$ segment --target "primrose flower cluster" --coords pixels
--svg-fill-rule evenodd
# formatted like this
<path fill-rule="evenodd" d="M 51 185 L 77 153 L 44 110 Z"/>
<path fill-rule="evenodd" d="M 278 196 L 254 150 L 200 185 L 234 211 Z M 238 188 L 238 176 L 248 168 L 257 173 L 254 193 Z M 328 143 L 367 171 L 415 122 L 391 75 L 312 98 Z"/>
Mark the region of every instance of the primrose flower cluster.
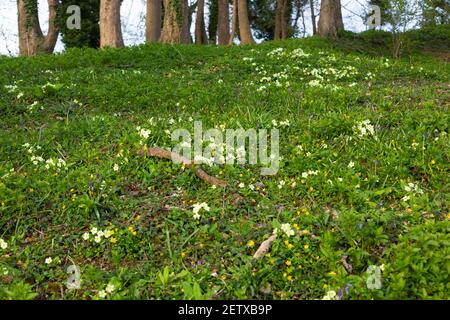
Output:
<path fill-rule="evenodd" d="M 22 145 L 26 150 L 29 154 L 31 154 L 30 160 L 35 166 L 41 165 L 46 169 L 48 170 L 52 168 L 55 168 L 58 173 L 61 169 L 66 169 L 67 167 L 66 161 L 60 158 L 54 159 L 56 158 L 51 158 L 45 159 L 41 156 L 36 155 L 35 152 L 36 152 L 42 148 L 39 145 L 35 146 L 30 145 L 29 143 L 26 143 Z"/>
<path fill-rule="evenodd" d="M 210 208 L 207 203 L 203 202 L 204 203 L 197 203 L 193 205 L 193 218 L 197 220 L 201 219 L 200 212 L 202 210 L 209 212 L 210 210 Z"/>
<path fill-rule="evenodd" d="M 419 188 L 418 184 L 412 183 L 414 182 L 410 182 L 404 186 L 404 189 L 408 194 L 403 197 L 402 200 L 403 202 L 407 202 L 408 201 L 414 196 L 421 195 L 424 193 L 422 189 Z"/>
<path fill-rule="evenodd" d="M 93 241 L 96 243 L 101 243 L 103 239 L 105 240 L 109 240 L 109 242 L 113 244 L 117 242 L 117 239 L 112 235 L 116 234 L 114 229 L 110 229 L 100 230 L 96 227 L 92 227 L 90 231 L 91 232 L 85 232 L 82 236 L 83 240 L 88 241 L 90 241 L 92 236 Z"/>
<path fill-rule="evenodd" d="M 374 136 L 375 134 L 374 126 L 371 124 L 370 120 L 363 120 L 355 125 L 353 128 L 354 133 L 357 137 L 361 138 L 365 136 L 371 135 Z"/>

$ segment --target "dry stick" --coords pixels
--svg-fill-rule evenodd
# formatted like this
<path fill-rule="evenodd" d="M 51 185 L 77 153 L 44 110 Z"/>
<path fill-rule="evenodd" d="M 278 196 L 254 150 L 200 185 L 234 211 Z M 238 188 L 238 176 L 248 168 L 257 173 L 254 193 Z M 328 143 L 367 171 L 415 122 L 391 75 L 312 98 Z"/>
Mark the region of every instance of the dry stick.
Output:
<path fill-rule="evenodd" d="M 194 163 L 186 158 L 178 154 L 165 149 L 159 148 L 149 148 L 147 149 L 142 149 L 138 151 L 138 154 L 142 156 L 156 157 L 157 158 L 172 160 L 179 163 L 183 163 L 187 167 L 195 171 L 196 176 L 210 184 L 215 185 L 221 187 L 226 187 L 226 182 L 222 180 L 209 175 L 202 169 L 200 167 L 196 167 Z"/>

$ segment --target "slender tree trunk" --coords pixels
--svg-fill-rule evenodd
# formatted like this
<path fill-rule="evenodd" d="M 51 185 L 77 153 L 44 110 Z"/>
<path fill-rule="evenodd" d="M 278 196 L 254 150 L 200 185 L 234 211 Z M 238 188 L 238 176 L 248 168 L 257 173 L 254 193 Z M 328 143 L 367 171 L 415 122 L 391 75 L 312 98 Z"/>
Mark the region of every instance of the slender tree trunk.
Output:
<path fill-rule="evenodd" d="M 337 31 L 344 28 L 342 17 L 341 4 L 340 0 L 322 0 L 321 5 L 320 15 L 318 27 L 318 33 L 322 36 L 327 37 L 331 36 L 333 37 L 337 36 Z"/>
<path fill-rule="evenodd" d="M 59 30 L 55 21 L 57 13 L 59 2 L 58 0 L 48 0 L 49 12 L 49 23 L 47 35 L 44 36 L 41 29 L 38 14 L 38 9 L 37 0 L 33 5 L 32 12 L 28 12 L 30 8 L 26 8 L 24 0 L 17 0 L 18 14 L 19 40 L 19 51 L 21 56 L 29 56 L 41 53 L 52 53 L 54 49 L 58 36 Z"/>
<path fill-rule="evenodd" d="M 344 28 L 344 26 L 342 12 L 341 0 L 335 0 L 335 8 L 334 13 L 335 11 L 335 17 L 336 25 L 338 30 L 343 30 Z"/>
<path fill-rule="evenodd" d="M 121 0 L 100 0 L 100 45 L 103 49 L 103 47 L 119 48 L 124 46 L 122 35 L 120 16 L 120 12 Z"/>
<path fill-rule="evenodd" d="M 239 0 L 233 0 L 232 9 L 232 20 L 231 33 L 230 35 L 228 44 L 230 45 L 233 44 L 233 41 L 236 33 L 238 21 L 238 10 L 237 1 Z"/>
<path fill-rule="evenodd" d="M 286 39 L 287 35 L 287 23 L 286 10 L 287 0 L 277 0 L 275 19 L 275 24 L 274 39 L 277 40 L 282 39 Z"/>
<path fill-rule="evenodd" d="M 182 22 L 181 39 L 181 43 L 185 44 L 189 44 L 192 43 L 191 35 L 190 32 L 190 28 L 192 20 L 191 18 L 192 16 L 192 12 L 190 6 L 189 8 L 188 0 L 181 0 L 182 4 Z"/>
<path fill-rule="evenodd" d="M 201 45 L 202 44 L 207 44 L 208 42 L 205 26 L 204 17 L 204 0 L 198 0 L 197 9 L 196 21 L 195 26 L 195 44 Z"/>
<path fill-rule="evenodd" d="M 306 34 L 306 29 L 305 18 L 303 8 L 301 10 L 302 25 L 303 29 L 302 34 L 302 38 L 304 38 Z"/>
<path fill-rule="evenodd" d="M 283 0 L 277 0 L 276 2 L 275 21 L 274 40 L 278 40 L 282 38 L 281 34 L 282 24 L 282 12 Z"/>
<path fill-rule="evenodd" d="M 313 35 L 317 34 L 316 18 L 314 4 L 314 0 L 310 0 L 311 19 L 312 23 L 313 31 Z"/>
<path fill-rule="evenodd" d="M 286 15 L 287 4 L 287 0 L 282 0 L 281 17 L 282 17 L 281 24 L 281 35 L 282 39 L 286 39 L 287 37 L 287 21 L 288 17 Z"/>
<path fill-rule="evenodd" d="M 228 0 L 218 0 L 218 44 L 221 45 L 225 45 L 229 43 L 230 34 L 229 27 L 229 5 Z"/>
<path fill-rule="evenodd" d="M 248 13 L 247 0 L 238 0 L 237 2 L 238 6 L 238 10 L 239 30 L 241 43 L 245 45 L 246 44 L 251 44 L 255 42 L 252 35 L 250 25 Z"/>
<path fill-rule="evenodd" d="M 161 34 L 161 0 L 147 0 L 146 28 L 146 43 L 158 42 Z"/>
<path fill-rule="evenodd" d="M 181 27 L 180 22 L 182 19 L 178 16 L 176 3 L 171 0 L 163 0 L 164 8 L 164 12 L 163 27 L 160 39 L 161 42 L 166 43 L 181 43 Z"/>

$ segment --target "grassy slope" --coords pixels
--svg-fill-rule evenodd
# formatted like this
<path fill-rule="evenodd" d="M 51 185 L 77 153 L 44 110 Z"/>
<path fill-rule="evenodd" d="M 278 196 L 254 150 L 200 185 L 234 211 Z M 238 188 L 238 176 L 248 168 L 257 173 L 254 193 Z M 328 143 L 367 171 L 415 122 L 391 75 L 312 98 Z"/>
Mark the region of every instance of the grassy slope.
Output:
<path fill-rule="evenodd" d="M 116 288 L 107 298 L 321 298 L 330 290 L 349 289 L 344 298 L 449 298 L 449 139 L 449 65 L 421 54 L 399 60 L 351 52 L 345 43 L 335 44 L 314 38 L 230 48 L 155 45 L 104 51 L 76 50 L 62 55 L 31 58 L 0 58 L 0 236 L 9 246 L 0 252 L 1 297 L 60 298 L 68 276 L 64 269 L 74 262 L 81 267 L 82 283 L 80 290 L 64 291 L 64 298 L 97 298 L 109 282 Z M 140 126 L 152 131 L 146 145 L 172 146 L 167 130 L 194 127 L 190 118 L 203 121 L 203 127 L 252 128 L 271 128 L 274 121 L 290 120 L 290 126 L 280 126 L 282 165 L 277 176 L 261 177 L 256 166 L 231 166 L 207 168 L 210 172 L 230 182 L 226 192 L 208 186 L 192 174 L 167 161 L 135 157 L 141 139 L 135 127 Z M 250 260 L 258 245 L 283 223 L 289 223 L 297 235 L 279 237 L 268 256 L 257 262 Z M 383 265 L 382 290 L 369 290 L 366 285 L 368 265 Z M 32 164 L 31 155 L 66 160 L 67 169 L 45 168 L 45 163 Z M 81 237 L 93 227 L 115 231 L 113 236 L 96 243 L 91 235 L 87 241 Z M 375 128 L 375 134 L 359 137 L 353 127 L 367 118 Z M 211 209 L 198 221 L 193 219 L 192 204 L 207 202 Z M 288 76 L 279 78 L 280 88 L 276 86 L 273 75 L 281 72 Z M 70 99 L 76 99 L 81 103 L 68 112 Z M 318 175 L 301 176 L 307 170 L 318 170 Z M 406 191 L 407 183 L 415 183 L 417 190 Z M 301 47 L 308 56 L 293 53 Z M 43 261 L 50 256 L 53 260 L 49 265 Z M 282 46 L 283 52 L 269 53 Z M 16 84 L 16 90 L 4 87 Z"/>

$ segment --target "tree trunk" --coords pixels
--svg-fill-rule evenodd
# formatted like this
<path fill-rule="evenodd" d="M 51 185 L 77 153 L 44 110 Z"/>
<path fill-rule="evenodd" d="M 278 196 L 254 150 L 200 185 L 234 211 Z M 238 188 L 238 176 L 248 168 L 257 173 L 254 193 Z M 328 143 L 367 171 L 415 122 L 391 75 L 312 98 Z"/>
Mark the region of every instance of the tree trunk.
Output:
<path fill-rule="evenodd" d="M 163 0 L 164 8 L 164 12 L 163 27 L 161 36 L 160 41 L 164 43 L 181 43 L 181 27 L 180 23 L 181 17 L 178 17 L 177 9 L 177 5 L 171 0 Z"/>
<path fill-rule="evenodd" d="M 100 0 L 100 45 L 103 49 L 103 47 L 119 48 L 124 46 L 122 35 L 120 16 L 120 12 L 121 0 Z"/>
<path fill-rule="evenodd" d="M 284 39 L 287 37 L 286 12 L 286 4 L 287 0 L 277 0 L 275 19 L 275 25 L 274 38 L 275 40 Z"/>
<path fill-rule="evenodd" d="M 161 34 L 161 0 L 147 0 L 146 28 L 146 43 L 158 42 Z"/>
<path fill-rule="evenodd" d="M 247 0 L 239 0 L 237 1 L 238 7 L 238 11 L 239 29 L 241 44 L 251 44 L 255 42 L 252 35 L 250 26 L 248 13 Z"/>
<path fill-rule="evenodd" d="M 188 0 L 181 0 L 182 4 L 182 24 L 181 39 L 181 43 L 185 44 L 189 44 L 193 42 L 192 41 L 190 31 L 192 12 L 190 6 L 189 8 Z M 171 1 L 175 1 L 177 0 L 173 0 Z"/>
<path fill-rule="evenodd" d="M 33 7 L 27 9 L 23 0 L 17 0 L 18 12 L 19 42 L 19 51 L 21 56 L 30 56 L 42 53 L 52 53 L 54 49 L 58 37 L 59 31 L 55 21 L 57 13 L 59 2 L 58 0 L 47 0 L 49 9 L 49 23 L 47 35 L 44 36 L 41 29 L 38 14 L 38 8 L 37 1 L 33 2 Z M 28 12 L 31 8 L 32 12 Z"/>
<path fill-rule="evenodd" d="M 343 21 L 342 17 L 341 4 L 340 0 L 322 0 L 321 5 L 319 22 L 318 27 L 318 32 L 320 36 L 327 37 L 331 36 L 333 37 L 337 36 L 338 30 L 342 30 L 344 28 Z"/>
<path fill-rule="evenodd" d="M 281 8 L 283 0 L 277 0 L 276 2 L 275 21 L 274 40 L 279 40 L 281 37 L 281 26 L 282 22 L 281 13 Z"/>
<path fill-rule="evenodd" d="M 199 45 L 208 43 L 205 26 L 204 17 L 204 0 L 198 0 L 197 9 L 196 21 L 195 26 L 195 44 Z"/>
<path fill-rule="evenodd" d="M 232 21 L 231 32 L 228 43 L 229 45 L 233 44 L 233 41 L 236 33 L 238 20 L 238 10 L 237 1 L 239 0 L 233 0 L 232 9 Z"/>
<path fill-rule="evenodd" d="M 311 19 L 312 23 L 313 31 L 313 35 L 317 34 L 316 18 L 314 4 L 314 0 L 310 0 Z"/>
<path fill-rule="evenodd" d="M 218 44 L 220 45 L 224 45 L 228 44 L 230 36 L 229 25 L 229 5 L 228 0 L 218 0 Z"/>
<path fill-rule="evenodd" d="M 335 0 L 335 18 L 337 29 L 338 30 L 344 30 L 344 26 L 342 12 L 341 0 Z"/>

